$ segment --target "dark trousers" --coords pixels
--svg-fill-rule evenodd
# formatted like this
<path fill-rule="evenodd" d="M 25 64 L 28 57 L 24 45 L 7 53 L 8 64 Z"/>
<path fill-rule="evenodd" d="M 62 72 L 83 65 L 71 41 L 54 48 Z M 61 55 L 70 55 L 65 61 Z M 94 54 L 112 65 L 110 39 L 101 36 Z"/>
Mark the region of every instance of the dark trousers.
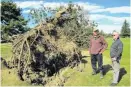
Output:
<path fill-rule="evenodd" d="M 91 54 L 91 62 L 93 71 L 96 72 L 98 71 L 103 72 L 103 58 L 102 54 Z M 98 61 L 98 70 L 96 66 L 96 65 Z"/>

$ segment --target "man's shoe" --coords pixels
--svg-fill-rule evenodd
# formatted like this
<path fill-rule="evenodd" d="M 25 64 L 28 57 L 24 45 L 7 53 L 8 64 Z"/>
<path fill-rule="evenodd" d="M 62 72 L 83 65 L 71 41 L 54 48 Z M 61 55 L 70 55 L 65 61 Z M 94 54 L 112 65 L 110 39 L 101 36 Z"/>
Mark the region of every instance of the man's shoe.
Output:
<path fill-rule="evenodd" d="M 104 77 L 103 74 L 100 74 L 100 78 L 102 79 Z"/>
<path fill-rule="evenodd" d="M 111 83 L 110 86 L 116 86 L 118 84 L 116 83 Z"/>
<path fill-rule="evenodd" d="M 102 71 L 100 71 L 100 78 L 102 79 L 104 76 Z"/>
<path fill-rule="evenodd" d="M 96 72 L 92 72 L 92 75 L 96 75 L 97 73 Z"/>

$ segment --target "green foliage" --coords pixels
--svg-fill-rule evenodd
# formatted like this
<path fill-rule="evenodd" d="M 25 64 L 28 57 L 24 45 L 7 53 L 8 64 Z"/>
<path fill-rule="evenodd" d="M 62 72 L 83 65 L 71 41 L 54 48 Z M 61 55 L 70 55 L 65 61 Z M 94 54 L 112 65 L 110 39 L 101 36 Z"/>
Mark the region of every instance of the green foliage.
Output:
<path fill-rule="evenodd" d="M 112 33 L 108 33 L 108 34 L 105 33 L 104 37 L 107 38 L 112 38 Z"/>
<path fill-rule="evenodd" d="M 11 1 L 10 2 L 8 1 L 9 2 L 2 1 L 1 4 L 1 27 L 2 39 L 7 40 L 9 39 L 9 35 L 10 36 L 23 33 L 29 29 L 26 27 L 27 21 L 22 17 L 21 13 L 21 9 L 17 7 L 17 5 Z M 6 35 L 6 39 L 5 37 Z"/>
<path fill-rule="evenodd" d="M 47 9 L 45 8 L 41 9 L 32 9 L 30 12 L 30 20 L 33 19 L 32 21 L 34 21 L 34 23 L 38 23 L 45 22 L 46 16 L 47 18 Z"/>
<path fill-rule="evenodd" d="M 98 33 L 100 33 L 100 35 L 104 36 L 106 38 L 112 37 L 112 33 L 106 33 L 102 30 Z"/>
<path fill-rule="evenodd" d="M 124 37 L 130 37 L 130 32 L 129 23 L 125 20 L 122 27 L 121 32 L 121 36 Z"/>

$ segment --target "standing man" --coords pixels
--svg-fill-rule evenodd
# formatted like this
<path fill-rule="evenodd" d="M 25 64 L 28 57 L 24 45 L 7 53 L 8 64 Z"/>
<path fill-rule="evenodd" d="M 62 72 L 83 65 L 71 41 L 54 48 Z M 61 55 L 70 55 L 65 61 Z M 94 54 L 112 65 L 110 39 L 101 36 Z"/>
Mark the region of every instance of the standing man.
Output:
<path fill-rule="evenodd" d="M 98 74 L 96 73 L 100 71 L 100 78 L 103 78 L 103 58 L 102 53 L 104 52 L 108 45 L 103 36 L 99 35 L 99 30 L 98 29 L 94 29 L 93 31 L 93 35 L 90 39 L 89 52 L 91 56 L 91 62 L 93 71 L 92 74 L 93 75 Z M 96 64 L 98 60 L 98 68 L 97 70 Z"/>
<path fill-rule="evenodd" d="M 119 62 L 121 58 L 123 49 L 123 44 L 120 39 L 119 34 L 118 32 L 114 32 L 113 35 L 114 42 L 112 44 L 110 51 L 110 56 L 112 61 L 112 65 L 113 71 L 114 72 L 113 75 L 113 81 L 111 85 L 112 86 L 113 86 L 117 85 L 119 76 L 120 67 L 120 63 Z"/>

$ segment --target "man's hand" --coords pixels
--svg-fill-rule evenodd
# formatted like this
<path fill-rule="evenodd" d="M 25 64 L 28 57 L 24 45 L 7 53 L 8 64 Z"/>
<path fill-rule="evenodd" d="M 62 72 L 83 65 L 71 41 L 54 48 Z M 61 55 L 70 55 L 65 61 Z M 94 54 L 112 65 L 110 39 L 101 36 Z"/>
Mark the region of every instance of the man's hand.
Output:
<path fill-rule="evenodd" d="M 112 61 L 116 61 L 116 60 L 115 56 L 113 59 L 112 57 Z"/>
<path fill-rule="evenodd" d="M 89 51 L 90 56 L 91 54 L 91 52 Z"/>
<path fill-rule="evenodd" d="M 104 52 L 99 52 L 99 54 L 102 54 Z"/>

